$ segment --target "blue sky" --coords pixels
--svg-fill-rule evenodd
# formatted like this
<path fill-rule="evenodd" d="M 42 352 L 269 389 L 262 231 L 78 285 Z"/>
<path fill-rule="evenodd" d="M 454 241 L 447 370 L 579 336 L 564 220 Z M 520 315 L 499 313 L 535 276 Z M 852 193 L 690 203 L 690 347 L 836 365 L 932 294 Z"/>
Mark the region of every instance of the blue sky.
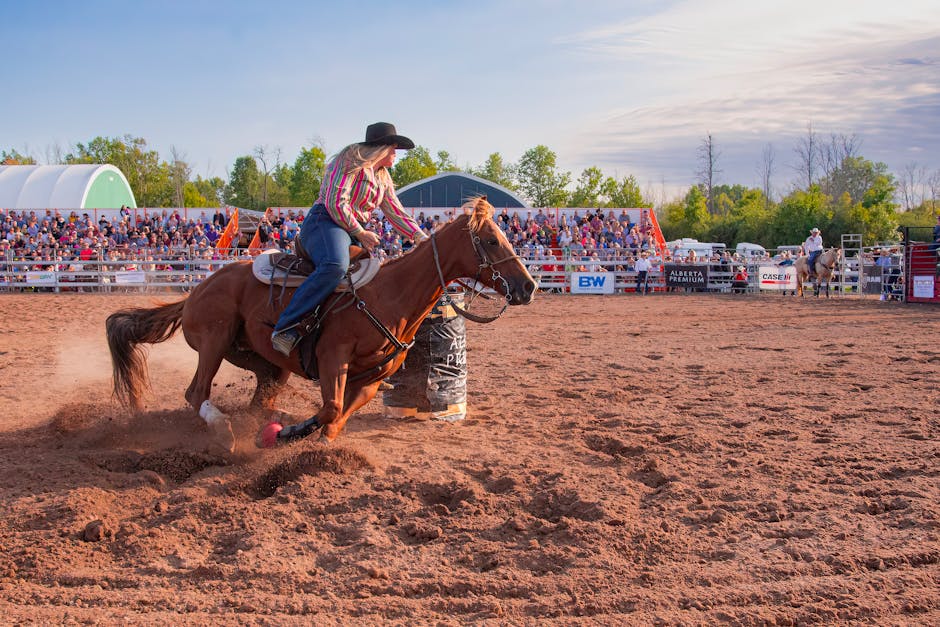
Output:
<path fill-rule="evenodd" d="M 577 176 L 592 165 L 618 177 L 632 173 L 653 196 L 667 196 L 695 181 L 697 147 L 710 132 L 719 150 L 720 182 L 758 185 L 761 151 L 771 143 L 776 154 L 775 187 L 785 192 L 796 177 L 794 147 L 810 123 L 824 139 L 831 133 L 857 134 L 863 156 L 886 163 L 895 173 L 911 162 L 935 171 L 940 165 L 940 3 L 935 0 L 839 0 L 638 2 L 529 0 L 304 2 L 120 1 L 86 0 L 82 2 L 2 2 L 0 36 L 7 53 L 0 70 L 0 148 L 30 153 L 43 163 L 54 144 L 64 149 L 97 136 L 140 135 L 167 160 L 174 146 L 202 176 L 224 176 L 237 157 L 263 145 L 292 161 L 301 147 L 319 143 L 329 154 L 362 137 L 367 123 L 387 120 L 433 154 L 446 149 L 459 166 L 479 166 L 493 151 L 514 162 L 528 149 L 543 143 L 557 154 L 559 167 Z"/>

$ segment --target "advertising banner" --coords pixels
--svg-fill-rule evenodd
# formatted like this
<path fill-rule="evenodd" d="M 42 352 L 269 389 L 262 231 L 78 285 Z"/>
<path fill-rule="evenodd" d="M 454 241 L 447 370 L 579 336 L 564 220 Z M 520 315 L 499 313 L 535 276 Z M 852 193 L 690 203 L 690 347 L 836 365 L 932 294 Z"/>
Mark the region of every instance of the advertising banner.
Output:
<path fill-rule="evenodd" d="M 665 263 L 664 268 L 665 282 L 668 287 L 678 287 L 704 289 L 708 286 L 709 270 L 708 265 L 677 264 Z"/>
<path fill-rule="evenodd" d="M 785 266 L 763 265 L 758 268 L 759 289 L 764 290 L 796 290 L 797 285 L 796 276 L 796 270 L 794 266 Z"/>
<path fill-rule="evenodd" d="M 34 285 L 55 285 L 56 281 L 55 273 L 47 271 L 30 271 L 26 273 L 26 283 Z"/>
<path fill-rule="evenodd" d="M 146 273 L 143 271 L 119 271 L 115 273 L 115 283 L 120 284 L 141 284 L 146 283 Z"/>
<path fill-rule="evenodd" d="M 918 298 L 933 299 L 935 295 L 935 277 L 931 275 L 916 275 L 912 277 L 912 294 L 914 298 Z"/>
<path fill-rule="evenodd" d="M 598 272 L 573 272 L 571 275 L 571 285 L 570 292 L 574 294 L 613 294 L 615 286 L 615 277 L 613 273 Z"/>

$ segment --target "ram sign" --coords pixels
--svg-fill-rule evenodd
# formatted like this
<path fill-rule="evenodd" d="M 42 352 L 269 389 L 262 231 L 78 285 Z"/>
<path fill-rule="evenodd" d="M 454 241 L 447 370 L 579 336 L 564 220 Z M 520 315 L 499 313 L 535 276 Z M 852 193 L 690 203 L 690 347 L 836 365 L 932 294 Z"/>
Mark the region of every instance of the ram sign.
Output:
<path fill-rule="evenodd" d="M 570 292 L 574 294 L 613 294 L 615 286 L 615 277 L 613 273 L 597 272 L 573 272 L 571 275 L 571 285 Z"/>

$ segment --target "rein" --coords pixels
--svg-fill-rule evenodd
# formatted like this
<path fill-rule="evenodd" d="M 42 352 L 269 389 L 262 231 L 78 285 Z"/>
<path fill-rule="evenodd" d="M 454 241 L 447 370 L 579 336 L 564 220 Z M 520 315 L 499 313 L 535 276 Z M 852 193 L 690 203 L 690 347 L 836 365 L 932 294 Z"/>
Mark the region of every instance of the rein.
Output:
<path fill-rule="evenodd" d="M 502 308 L 495 316 L 487 317 L 476 315 L 464 309 L 455 303 L 447 291 L 447 283 L 444 278 L 441 266 L 438 249 L 436 242 L 436 235 L 433 231 L 430 237 L 434 259 L 438 275 L 443 292 L 443 300 L 445 304 L 450 306 L 461 316 L 474 322 L 483 323 L 490 323 L 501 317 L 508 307 L 512 298 L 508 282 L 494 267 L 499 264 L 514 259 L 519 259 L 518 255 L 513 254 L 494 262 L 490 260 L 482 246 L 479 236 L 471 231 L 470 235 L 475 254 L 480 262 L 475 280 L 477 284 L 484 269 L 490 269 L 494 281 L 502 281 L 504 286 L 505 300 Z M 462 285 L 466 288 L 466 284 L 458 281 Z"/>
<path fill-rule="evenodd" d="M 356 381 L 378 373 L 387 364 L 392 361 L 400 354 L 409 350 L 414 345 L 414 339 L 410 342 L 406 343 L 401 342 L 368 308 L 364 300 L 359 297 L 350 280 L 350 289 L 356 302 L 356 308 L 364 313 L 373 326 L 380 331 L 393 346 L 394 350 L 373 367 L 354 376 L 347 379 L 347 381 Z"/>

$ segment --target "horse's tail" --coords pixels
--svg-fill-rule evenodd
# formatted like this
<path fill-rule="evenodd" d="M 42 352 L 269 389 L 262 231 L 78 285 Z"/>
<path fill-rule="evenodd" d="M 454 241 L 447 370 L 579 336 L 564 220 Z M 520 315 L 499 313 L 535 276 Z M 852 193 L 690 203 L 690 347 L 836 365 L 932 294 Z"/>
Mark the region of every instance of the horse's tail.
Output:
<path fill-rule="evenodd" d="M 138 345 L 144 343 L 158 343 L 168 340 L 180 327 L 185 299 L 176 303 L 160 305 L 153 308 L 133 308 L 121 310 L 110 315 L 106 321 L 107 338 L 112 360 L 114 394 L 123 405 L 138 411 L 142 409 L 142 394 L 149 384 L 145 352 Z"/>

